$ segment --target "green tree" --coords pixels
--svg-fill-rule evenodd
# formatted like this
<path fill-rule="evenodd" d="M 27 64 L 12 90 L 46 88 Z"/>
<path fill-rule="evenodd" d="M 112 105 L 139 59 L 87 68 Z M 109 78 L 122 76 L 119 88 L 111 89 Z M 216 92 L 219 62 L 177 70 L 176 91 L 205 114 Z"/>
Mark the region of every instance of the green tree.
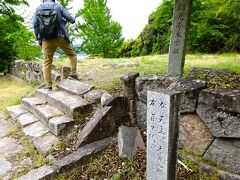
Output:
<path fill-rule="evenodd" d="M 187 48 L 187 52 L 213 53 L 232 52 L 240 52 L 240 18 L 239 13 L 240 5 L 239 0 L 194 0 L 192 7 L 192 12 L 190 20 L 190 25 L 188 37 Z M 130 54 L 137 55 L 136 52 L 140 55 L 156 54 L 168 52 L 171 32 L 173 10 L 174 4 L 174 0 L 163 0 L 162 4 L 149 16 L 149 21 L 143 30 L 140 35 L 134 42 L 131 48 L 127 47 L 131 50 Z M 120 49 L 126 54 L 128 54 L 124 48 Z"/>
<path fill-rule="evenodd" d="M 116 57 L 118 54 L 118 50 L 123 42 L 122 33 L 121 35 L 122 28 L 119 23 L 113 21 L 110 12 L 109 8 L 107 6 L 107 0 L 84 0 L 84 7 L 78 11 L 77 16 L 82 18 L 83 23 L 77 23 L 77 28 L 79 32 L 78 36 L 81 38 L 82 42 L 80 49 L 84 52 L 90 55 L 97 55 L 103 57 Z"/>
<path fill-rule="evenodd" d="M 0 0 L 1 4 L 0 5 L 0 42 L 1 46 L 0 51 L 0 72 L 7 72 L 8 65 L 14 60 L 18 58 L 29 60 L 33 58 L 34 57 L 39 56 L 40 52 L 40 48 L 35 45 L 35 40 L 33 33 L 28 30 L 23 24 L 22 26 L 23 20 L 23 18 L 15 13 L 13 6 L 24 4 L 27 5 L 27 2 L 23 0 L 8 0 L 4 1 Z"/>

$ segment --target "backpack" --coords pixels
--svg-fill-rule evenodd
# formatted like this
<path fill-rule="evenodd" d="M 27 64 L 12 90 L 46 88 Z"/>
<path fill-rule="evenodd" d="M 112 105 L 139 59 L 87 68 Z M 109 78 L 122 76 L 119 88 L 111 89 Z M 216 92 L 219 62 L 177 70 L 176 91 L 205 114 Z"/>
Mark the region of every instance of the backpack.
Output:
<path fill-rule="evenodd" d="M 40 9 L 36 14 L 37 17 L 39 21 L 40 39 L 41 38 L 49 39 L 56 38 L 58 34 L 58 24 L 57 11 L 54 9 L 55 5 L 50 9 Z"/>

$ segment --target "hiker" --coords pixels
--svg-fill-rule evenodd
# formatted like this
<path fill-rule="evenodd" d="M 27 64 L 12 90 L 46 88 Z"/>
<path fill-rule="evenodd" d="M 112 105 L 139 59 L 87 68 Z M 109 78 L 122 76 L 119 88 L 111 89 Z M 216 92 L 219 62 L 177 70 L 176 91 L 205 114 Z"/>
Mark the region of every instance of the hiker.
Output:
<path fill-rule="evenodd" d="M 36 9 L 33 20 L 33 25 L 36 38 L 39 44 L 42 48 L 44 64 L 43 65 L 43 71 L 45 83 L 44 89 L 52 90 L 51 71 L 51 67 L 54 54 L 55 50 L 59 47 L 61 49 L 69 56 L 70 64 L 71 68 L 70 77 L 74 79 L 79 80 L 76 74 L 77 64 L 77 58 L 76 53 L 71 44 L 65 28 L 66 22 L 75 23 L 75 19 L 69 14 L 69 12 L 60 5 L 54 2 L 56 0 L 43 0 L 43 3 L 39 5 Z"/>

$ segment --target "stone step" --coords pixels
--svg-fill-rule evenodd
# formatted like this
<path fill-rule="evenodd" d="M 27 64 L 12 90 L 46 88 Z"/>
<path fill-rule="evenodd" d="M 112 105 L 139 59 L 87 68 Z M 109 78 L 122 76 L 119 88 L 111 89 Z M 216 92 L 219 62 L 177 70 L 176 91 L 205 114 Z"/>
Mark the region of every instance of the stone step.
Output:
<path fill-rule="evenodd" d="M 30 112 L 34 114 L 37 118 L 39 120 L 46 126 L 47 126 L 50 132 L 57 136 L 62 135 L 62 134 L 67 132 L 72 126 L 74 124 L 74 120 L 72 118 L 68 117 L 62 112 L 55 108 L 47 104 L 45 100 L 40 99 L 36 97 L 32 97 L 28 98 L 23 98 L 21 101 L 23 107 Z"/>
<path fill-rule="evenodd" d="M 77 147 L 79 147 L 85 144 L 90 143 L 93 141 L 97 140 L 111 136 L 112 132 L 112 124 L 110 120 L 108 119 L 107 114 L 111 109 L 111 107 L 104 107 L 102 108 L 97 110 L 93 116 L 79 132 L 77 136 L 78 140 L 77 141 Z"/>
<path fill-rule="evenodd" d="M 49 129 L 41 122 L 30 112 L 29 112 L 25 109 L 19 105 L 15 105 L 17 106 L 12 106 L 7 108 L 8 111 L 12 118 L 22 127 L 22 131 L 35 146 L 39 153 L 46 154 L 59 142 L 59 139 L 49 131 Z"/>
<path fill-rule="evenodd" d="M 79 81 L 77 80 L 71 79 L 67 78 L 69 79 L 65 79 L 57 84 L 57 87 L 62 90 L 69 92 L 69 93 L 78 95 L 82 96 L 86 93 L 90 91 L 93 87 L 93 86 Z"/>
<path fill-rule="evenodd" d="M 36 92 L 37 97 L 41 99 L 46 100 L 51 106 L 55 107 L 66 114 L 70 117 L 74 118 L 75 117 L 82 113 L 84 111 L 88 111 L 90 107 L 91 109 L 91 105 L 90 103 L 79 96 L 77 95 L 73 95 L 66 92 L 58 91 L 51 91 L 43 89 L 38 89 Z"/>

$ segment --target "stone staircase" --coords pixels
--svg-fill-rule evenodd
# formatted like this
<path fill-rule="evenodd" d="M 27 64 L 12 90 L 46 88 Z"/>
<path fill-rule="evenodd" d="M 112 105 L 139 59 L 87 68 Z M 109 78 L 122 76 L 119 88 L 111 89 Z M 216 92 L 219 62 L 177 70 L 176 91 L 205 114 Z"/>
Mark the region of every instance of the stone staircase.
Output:
<path fill-rule="evenodd" d="M 21 126 L 23 132 L 35 146 L 38 151 L 39 152 L 46 155 L 49 151 L 53 149 L 56 144 L 60 143 L 60 137 L 69 134 L 75 124 L 75 119 L 80 116 L 85 112 L 92 111 L 95 103 L 100 101 L 101 96 L 106 92 L 103 90 L 93 90 L 93 86 L 79 81 L 69 79 L 65 79 L 57 84 L 58 90 L 53 90 L 51 91 L 43 89 L 37 89 L 34 97 L 22 98 L 20 105 L 8 107 L 7 109 L 12 118 Z M 78 134 L 80 135 L 77 143 L 77 147 L 80 147 L 82 142 L 86 144 L 88 137 L 96 127 L 103 129 L 100 122 L 101 120 L 112 107 L 99 107 L 99 108 L 93 116 L 89 120 Z M 101 131 L 97 132 L 101 134 Z M 89 138 L 93 140 L 95 138 Z"/>

